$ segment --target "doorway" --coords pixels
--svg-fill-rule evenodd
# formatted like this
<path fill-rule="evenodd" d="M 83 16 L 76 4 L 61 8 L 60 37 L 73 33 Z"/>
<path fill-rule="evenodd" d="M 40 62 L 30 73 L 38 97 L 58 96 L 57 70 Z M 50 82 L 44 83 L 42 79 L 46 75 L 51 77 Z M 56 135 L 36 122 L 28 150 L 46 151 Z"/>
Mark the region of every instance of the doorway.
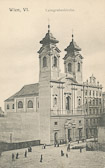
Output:
<path fill-rule="evenodd" d="M 68 139 L 70 142 L 71 138 L 71 131 L 72 130 L 68 129 Z"/>

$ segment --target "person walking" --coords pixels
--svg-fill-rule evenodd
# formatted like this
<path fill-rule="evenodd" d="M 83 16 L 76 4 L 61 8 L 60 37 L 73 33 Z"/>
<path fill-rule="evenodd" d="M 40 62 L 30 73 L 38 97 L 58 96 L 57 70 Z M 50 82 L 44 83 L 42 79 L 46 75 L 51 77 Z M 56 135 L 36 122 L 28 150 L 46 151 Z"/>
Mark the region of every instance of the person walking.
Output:
<path fill-rule="evenodd" d="M 68 158 L 68 153 L 66 153 L 66 158 Z"/>
<path fill-rule="evenodd" d="M 43 158 L 43 157 L 41 153 L 40 162 L 42 162 Z"/>
<path fill-rule="evenodd" d="M 19 154 L 17 152 L 16 157 L 17 160 L 19 158 Z"/>
<path fill-rule="evenodd" d="M 25 152 L 25 159 L 27 156 L 27 149 Z"/>
<path fill-rule="evenodd" d="M 13 152 L 12 155 L 12 161 L 14 161 L 15 156 Z"/>

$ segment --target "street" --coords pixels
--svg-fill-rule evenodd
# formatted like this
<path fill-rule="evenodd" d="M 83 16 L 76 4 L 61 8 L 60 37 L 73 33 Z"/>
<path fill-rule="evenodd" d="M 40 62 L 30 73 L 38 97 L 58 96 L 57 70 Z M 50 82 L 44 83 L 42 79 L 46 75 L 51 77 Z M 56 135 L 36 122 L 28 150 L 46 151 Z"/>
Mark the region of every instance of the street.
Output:
<path fill-rule="evenodd" d="M 27 157 L 26 159 L 24 155 L 26 149 L 22 149 L 4 152 L 3 152 L 1 157 L 0 158 L 0 168 L 105 168 L 105 154 L 104 152 L 96 151 L 87 151 L 86 152 L 85 147 L 80 154 L 80 149 L 71 149 L 70 152 L 67 152 L 67 146 L 65 145 L 61 145 L 60 147 L 48 146 L 47 145 L 46 149 L 42 149 L 42 146 L 38 146 L 32 147 L 32 152 L 28 152 Z M 17 151 L 19 154 L 19 159 L 14 159 L 16 160 L 12 161 L 12 153 L 14 153 L 16 157 L 16 155 Z M 61 156 L 61 150 L 63 150 L 64 154 L 64 156 Z M 41 163 L 40 160 L 40 159 L 41 153 L 43 158 L 42 161 Z M 68 158 L 66 157 L 66 153 L 68 153 Z"/>

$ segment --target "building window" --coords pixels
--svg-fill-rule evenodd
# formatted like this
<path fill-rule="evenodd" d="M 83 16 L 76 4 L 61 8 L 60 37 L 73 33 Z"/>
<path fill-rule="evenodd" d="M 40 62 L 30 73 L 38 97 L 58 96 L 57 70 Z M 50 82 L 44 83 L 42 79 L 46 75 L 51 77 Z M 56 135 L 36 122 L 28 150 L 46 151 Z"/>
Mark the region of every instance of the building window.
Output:
<path fill-rule="evenodd" d="M 88 113 L 88 109 L 86 109 L 86 113 Z"/>
<path fill-rule="evenodd" d="M 93 98 L 93 105 L 95 105 L 95 100 Z"/>
<path fill-rule="evenodd" d="M 87 95 L 87 89 L 85 92 L 85 95 Z"/>
<path fill-rule="evenodd" d="M 78 99 L 78 104 L 80 107 L 81 103 L 81 99 Z"/>
<path fill-rule="evenodd" d="M 68 72 L 72 72 L 72 64 L 70 62 L 68 65 Z"/>
<path fill-rule="evenodd" d="M 96 105 L 98 105 L 98 99 L 96 99 Z"/>
<path fill-rule="evenodd" d="M 99 104 L 101 104 L 101 99 L 99 99 Z"/>
<path fill-rule="evenodd" d="M 87 105 L 87 99 L 85 100 L 86 102 Z"/>
<path fill-rule="evenodd" d="M 93 91 L 93 96 L 95 96 L 95 91 Z"/>
<path fill-rule="evenodd" d="M 12 106 L 12 109 L 14 109 L 14 103 Z"/>
<path fill-rule="evenodd" d="M 101 93 L 100 91 L 100 95 L 101 97 Z"/>
<path fill-rule="evenodd" d="M 91 113 L 91 108 L 90 110 L 90 115 Z"/>
<path fill-rule="evenodd" d="M 9 104 L 7 104 L 7 109 L 9 109 Z"/>
<path fill-rule="evenodd" d="M 79 123 L 81 123 L 81 120 L 79 120 Z"/>
<path fill-rule="evenodd" d="M 33 103 L 30 99 L 28 102 L 28 108 L 33 108 Z"/>
<path fill-rule="evenodd" d="M 58 125 L 58 122 L 54 122 L 54 125 Z"/>
<path fill-rule="evenodd" d="M 23 103 L 24 102 L 20 101 L 18 103 L 18 108 L 23 108 Z"/>
<path fill-rule="evenodd" d="M 89 95 L 91 96 L 91 91 L 90 89 Z"/>
<path fill-rule="evenodd" d="M 98 96 L 98 91 L 96 91 L 96 96 Z"/>
<path fill-rule="evenodd" d="M 66 110 L 70 110 L 70 97 L 68 97 L 70 96 L 66 97 Z"/>
<path fill-rule="evenodd" d="M 39 109 L 39 100 L 37 105 L 38 107 Z"/>
<path fill-rule="evenodd" d="M 93 114 L 95 114 L 95 109 L 93 109 Z"/>
<path fill-rule="evenodd" d="M 90 119 L 90 123 L 92 126 L 92 119 Z"/>
<path fill-rule="evenodd" d="M 43 67 L 47 67 L 47 58 L 45 56 L 43 59 Z"/>
<path fill-rule="evenodd" d="M 57 105 L 57 98 L 55 96 L 54 101 L 54 106 Z"/>
<path fill-rule="evenodd" d="M 100 115 L 102 111 L 100 108 Z"/>
<path fill-rule="evenodd" d="M 86 125 L 88 125 L 88 119 L 86 119 Z"/>
<path fill-rule="evenodd" d="M 80 72 L 80 63 L 78 63 L 78 72 Z"/>
<path fill-rule="evenodd" d="M 54 55 L 54 67 L 57 67 L 57 59 Z"/>

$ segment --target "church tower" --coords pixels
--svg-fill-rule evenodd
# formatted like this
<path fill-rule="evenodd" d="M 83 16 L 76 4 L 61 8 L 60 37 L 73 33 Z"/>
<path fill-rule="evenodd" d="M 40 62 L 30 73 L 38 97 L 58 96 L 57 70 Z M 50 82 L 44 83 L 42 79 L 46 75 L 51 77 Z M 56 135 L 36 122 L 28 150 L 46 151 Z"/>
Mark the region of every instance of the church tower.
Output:
<path fill-rule="evenodd" d="M 48 31 L 45 36 L 40 42 L 42 45 L 42 46 L 38 52 L 39 54 L 39 103 L 40 121 L 40 135 L 41 143 L 44 143 L 49 144 L 50 142 L 50 120 L 51 102 L 51 86 L 50 81 L 53 80 L 57 80 L 59 77 L 60 70 L 59 67 L 59 60 L 60 54 L 59 56 L 60 51 L 56 45 L 58 42 L 55 37 L 54 38 L 52 34 L 50 31 L 50 25 L 48 25 Z"/>
<path fill-rule="evenodd" d="M 65 73 L 70 74 L 72 75 L 75 80 L 79 83 L 82 83 L 82 60 L 83 58 L 79 52 L 81 51 L 81 48 L 78 46 L 77 45 L 73 38 L 74 37 L 72 33 L 72 40 L 69 45 L 65 50 L 67 52 L 64 58 L 63 57 L 64 61 L 64 65 Z"/>

